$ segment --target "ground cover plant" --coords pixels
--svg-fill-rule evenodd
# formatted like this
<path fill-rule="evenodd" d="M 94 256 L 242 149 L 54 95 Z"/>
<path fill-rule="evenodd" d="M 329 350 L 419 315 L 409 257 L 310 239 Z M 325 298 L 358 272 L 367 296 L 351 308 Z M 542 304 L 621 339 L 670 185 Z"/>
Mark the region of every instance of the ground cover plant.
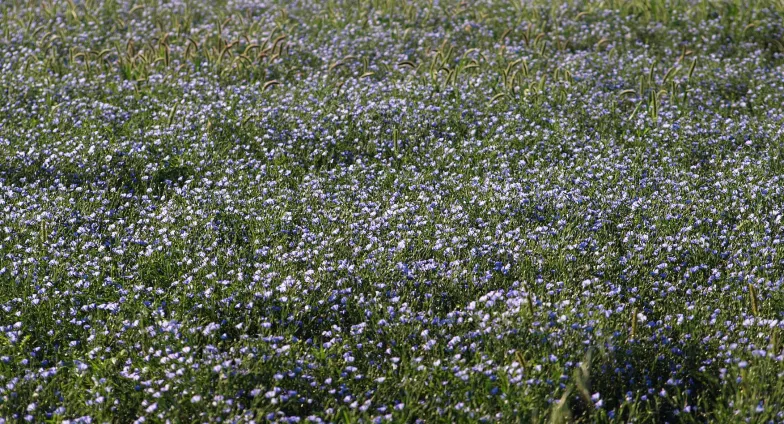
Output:
<path fill-rule="evenodd" d="M 635 0 L 578 1 L 334 0 L 269 1 L 121 0 L 49 1 L 8 0 L 0 7 L 0 422 L 784 422 L 784 224 L 784 5 L 781 1 Z"/>

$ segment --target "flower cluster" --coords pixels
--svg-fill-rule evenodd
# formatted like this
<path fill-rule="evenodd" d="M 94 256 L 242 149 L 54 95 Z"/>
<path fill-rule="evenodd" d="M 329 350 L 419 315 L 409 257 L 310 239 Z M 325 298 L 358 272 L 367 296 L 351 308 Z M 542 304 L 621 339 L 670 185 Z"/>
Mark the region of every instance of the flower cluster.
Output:
<path fill-rule="evenodd" d="M 406 1 L 306 1 L 146 2 L 100 0 L 51 3 L 27 1 L 0 3 L 0 333 L 0 422 L 267 422 L 526 421 L 574 417 L 595 420 L 783 421 L 784 333 L 784 11 L 771 1 L 742 9 L 728 3 L 681 1 L 626 2 L 618 7 L 596 2 Z"/>

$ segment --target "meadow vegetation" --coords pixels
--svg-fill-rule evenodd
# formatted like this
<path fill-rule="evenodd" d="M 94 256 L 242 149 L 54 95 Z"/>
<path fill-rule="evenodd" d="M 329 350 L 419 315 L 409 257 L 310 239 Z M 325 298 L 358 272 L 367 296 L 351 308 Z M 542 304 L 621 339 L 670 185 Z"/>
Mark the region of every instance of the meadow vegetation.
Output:
<path fill-rule="evenodd" d="M 71 0 L 65 1 L 7 0 L 0 9 L 0 422 L 751 422 L 784 422 L 784 3 L 780 0 L 510 0 L 218 0 Z"/>

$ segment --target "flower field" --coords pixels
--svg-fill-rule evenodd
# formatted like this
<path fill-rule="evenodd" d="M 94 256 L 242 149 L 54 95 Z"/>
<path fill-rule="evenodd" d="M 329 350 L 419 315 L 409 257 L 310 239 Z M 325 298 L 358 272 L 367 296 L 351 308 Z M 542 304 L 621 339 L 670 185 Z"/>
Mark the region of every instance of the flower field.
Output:
<path fill-rule="evenodd" d="M 126 423 L 191 422 L 508 422 L 531 423 L 592 422 L 784 422 L 784 3 L 780 0 L 294 0 L 80 0 L 56 1 L 10 0 L 0 2 L 0 422 Z"/>

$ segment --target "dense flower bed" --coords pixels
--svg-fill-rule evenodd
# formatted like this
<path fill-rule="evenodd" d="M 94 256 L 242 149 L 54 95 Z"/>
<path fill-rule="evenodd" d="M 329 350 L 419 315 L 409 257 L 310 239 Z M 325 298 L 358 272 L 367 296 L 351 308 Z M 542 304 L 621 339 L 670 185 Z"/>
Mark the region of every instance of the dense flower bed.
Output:
<path fill-rule="evenodd" d="M 784 422 L 784 245 L 784 6 L 781 2 L 641 1 L 268 1 L 148 1 L 92 0 L 51 3 L 23 0 L 0 3 L 0 413 L 0 421 L 137 422 L 193 421 L 368 422 L 715 421 Z"/>

